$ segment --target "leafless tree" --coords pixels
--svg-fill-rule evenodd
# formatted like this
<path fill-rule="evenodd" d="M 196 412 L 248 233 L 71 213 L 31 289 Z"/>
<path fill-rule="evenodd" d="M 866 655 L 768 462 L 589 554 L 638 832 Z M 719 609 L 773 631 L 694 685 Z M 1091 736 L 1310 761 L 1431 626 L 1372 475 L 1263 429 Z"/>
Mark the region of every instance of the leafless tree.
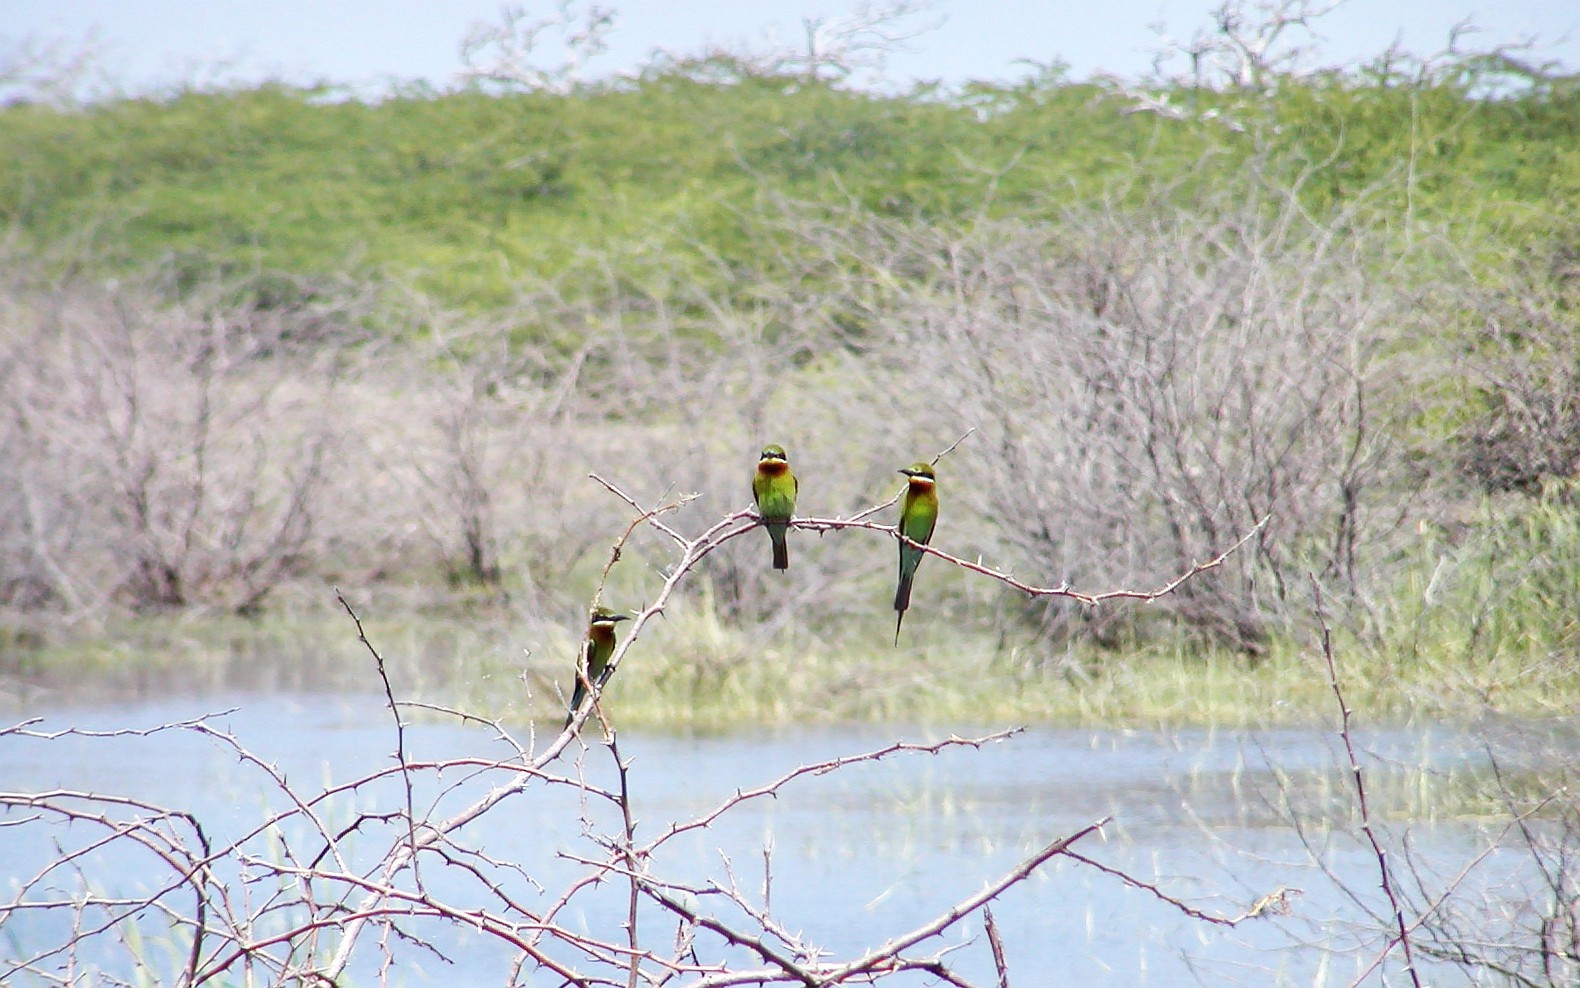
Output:
<path fill-rule="evenodd" d="M 0 483 L 0 498 L 19 509 L 0 528 L 19 550 L 9 582 L 14 603 L 61 603 L 80 615 L 116 601 L 135 609 L 195 606 L 250 612 L 285 579 L 298 573 L 312 542 L 337 437 L 335 416 L 340 359 L 332 350 L 311 351 L 291 338 L 307 324 L 301 314 L 287 320 L 246 308 L 159 307 L 150 295 L 127 287 L 96 291 L 77 287 L 20 298 L 4 360 L 8 385 L 0 434 L 15 458 Z"/>
<path fill-rule="evenodd" d="M 0 39 L 0 103 L 29 102 L 68 103 L 81 96 L 84 84 L 93 67 L 97 54 L 95 42 L 91 35 L 78 42 L 68 42 L 62 39 L 44 40 L 35 38 L 15 39 Z"/>
<path fill-rule="evenodd" d="M 608 50 L 607 34 L 612 30 L 616 16 L 615 8 L 595 3 L 582 7 L 578 0 L 559 0 L 554 12 L 534 18 L 525 5 L 505 5 L 496 22 L 476 22 L 461 41 L 462 79 L 531 91 L 566 92 L 581 82 L 586 63 Z M 558 49 L 546 56 L 545 49 Z"/>
<path fill-rule="evenodd" d="M 848 14 L 832 17 L 806 17 L 800 22 L 801 38 L 787 39 L 774 33 L 757 43 L 738 41 L 713 45 L 698 52 L 656 51 L 645 71 L 652 73 L 681 71 L 697 76 L 721 81 L 757 77 L 833 82 L 859 81 L 866 85 L 881 85 L 889 56 L 906 51 L 911 40 L 936 28 L 942 21 L 927 16 L 932 5 L 924 0 L 887 0 L 881 3 L 861 2 Z"/>
<path fill-rule="evenodd" d="M 1296 72 L 1310 52 L 1311 44 L 1292 43 L 1289 39 L 1295 31 L 1304 31 L 1309 38 L 1315 31 L 1312 23 L 1338 7 L 1343 0 L 1226 0 L 1211 10 L 1212 30 L 1197 32 L 1190 43 L 1179 47 L 1191 64 L 1191 83 L 1197 87 L 1222 85 L 1242 89 L 1260 89 L 1282 77 Z"/>

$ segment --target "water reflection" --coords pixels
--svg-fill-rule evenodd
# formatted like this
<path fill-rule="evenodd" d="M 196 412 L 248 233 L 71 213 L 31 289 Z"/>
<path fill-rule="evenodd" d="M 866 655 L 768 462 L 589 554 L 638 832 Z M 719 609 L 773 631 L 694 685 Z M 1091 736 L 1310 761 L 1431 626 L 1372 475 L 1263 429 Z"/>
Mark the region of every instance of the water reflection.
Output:
<path fill-rule="evenodd" d="M 680 883 L 734 882 L 770 904 L 787 928 L 836 956 L 851 956 L 938 915 L 1051 840 L 1107 817 L 1112 821 L 1078 851 L 1209 914 L 1234 917 L 1277 888 L 1294 889 L 1293 912 L 1226 927 L 1195 920 L 1151 891 L 1068 859 L 1055 859 L 995 906 L 1014 982 L 1107 985 L 1348 984 L 1376 960 L 1380 909 L 1374 858 L 1360 840 L 1338 740 L 1322 730 L 1146 732 L 1038 729 L 977 749 L 900 756 L 794 781 L 775 797 L 741 804 L 712 826 L 670 841 L 653 859 L 652 870 Z M 64 789 L 130 796 L 194 813 L 216 845 L 237 838 L 289 804 L 268 777 L 272 771 L 310 794 L 390 765 L 394 742 L 389 714 L 376 696 L 272 694 L 85 707 L 52 711 L 34 730 L 147 728 L 203 715 L 268 765 L 245 764 L 227 744 L 183 730 L 136 737 L 0 738 L 0 787 L 13 792 Z M 1487 734 L 1403 729 L 1363 737 L 1374 812 L 1397 841 L 1408 833 L 1414 867 L 1445 882 L 1478 860 L 1465 888 L 1518 899 L 1534 872 L 1529 853 L 1497 844 L 1497 831 L 1455 809 L 1465 780 L 1486 768 Z M 910 741 L 988 734 L 994 727 L 897 727 L 890 724 L 689 738 L 633 732 L 621 738 L 641 840 L 802 765 Z M 513 894 L 541 904 L 586 871 L 573 856 L 602 856 L 594 838 L 618 828 L 612 809 L 564 788 L 539 786 L 468 825 L 459 839 L 524 868 Z M 441 946 L 455 967 L 417 953 L 387 973 L 392 983 L 502 983 L 513 957 L 492 940 L 451 929 Z M 506 758 L 513 752 L 485 727 L 419 722 L 405 738 L 409 759 Z M 64 837 L 62 828 L 23 825 L 13 809 L 0 858 L 0 875 L 12 886 L 33 873 Z M 586 894 L 566 919 L 605 939 L 617 939 L 626 906 L 621 889 Z M 470 769 L 457 768 L 439 783 L 425 778 L 413 795 L 418 808 L 441 817 L 466 805 L 499 775 L 450 790 Z M 970 942 L 956 958 L 958 971 L 978 983 L 993 983 L 991 963 L 975 916 L 946 934 L 945 942 Z M 400 805 L 405 795 L 392 777 L 333 807 L 333 826 Z M 567 753 L 558 766 L 607 788 L 619 785 L 609 751 L 596 744 Z M 147 886 L 149 862 L 106 854 L 87 878 L 101 888 Z M 474 880 L 433 868 L 426 877 L 437 891 L 465 900 L 479 897 Z M 7 928 L 12 944 L 59 934 L 42 920 Z M 372 833 L 351 852 L 367 854 L 353 866 L 372 867 L 382 846 Z M 644 929 L 673 930 L 675 919 L 654 909 L 640 916 Z M 371 949 L 352 973 L 365 982 L 381 977 Z M 1507 760 L 1533 747 L 1509 734 Z M 1434 972 L 1438 984 L 1464 980 L 1447 968 Z"/>

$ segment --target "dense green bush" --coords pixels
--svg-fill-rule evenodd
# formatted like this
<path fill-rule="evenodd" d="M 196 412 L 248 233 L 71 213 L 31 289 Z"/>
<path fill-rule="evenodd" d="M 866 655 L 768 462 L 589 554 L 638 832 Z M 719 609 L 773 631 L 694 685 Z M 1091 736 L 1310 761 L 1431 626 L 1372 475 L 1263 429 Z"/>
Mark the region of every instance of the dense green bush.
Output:
<path fill-rule="evenodd" d="M 1138 111 L 1138 96 L 1112 83 L 1073 83 L 1054 71 L 1016 85 L 975 84 L 959 92 L 881 96 L 796 77 L 701 78 L 679 65 L 627 82 L 583 86 L 568 93 L 406 92 L 365 104 L 333 92 L 276 86 L 117 100 L 77 107 L 19 104 L 0 109 L 0 220 L 41 251 L 88 237 L 92 268 L 123 272 L 175 256 L 219 275 L 262 269 L 316 276 L 332 272 L 411 279 L 449 304 L 484 307 L 510 300 L 523 283 L 567 278 L 578 293 L 606 293 L 612 276 L 647 285 L 664 276 L 729 288 L 742 270 L 776 275 L 765 201 L 862 208 L 878 216 L 948 223 L 975 217 L 1053 220 L 1072 203 L 1190 201 L 1238 172 L 1251 155 L 1267 155 L 1309 208 L 1323 214 L 1354 208 L 1358 197 L 1391 214 L 1401 236 L 1424 224 L 1467 224 L 1503 242 L 1545 231 L 1580 194 L 1580 90 L 1570 78 L 1537 78 L 1515 91 L 1483 96 L 1493 69 L 1468 61 L 1407 77 L 1399 69 L 1290 78 L 1268 93 L 1164 87 L 1148 100 L 1177 112 Z"/>

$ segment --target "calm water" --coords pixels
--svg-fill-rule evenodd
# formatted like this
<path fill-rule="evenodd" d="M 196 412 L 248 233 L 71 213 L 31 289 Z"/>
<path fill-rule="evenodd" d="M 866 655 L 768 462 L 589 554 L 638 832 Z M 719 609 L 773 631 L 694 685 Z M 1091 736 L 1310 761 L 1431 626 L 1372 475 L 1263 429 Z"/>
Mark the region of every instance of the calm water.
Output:
<path fill-rule="evenodd" d="M 651 864 L 655 874 L 699 885 L 733 876 L 756 896 L 771 848 L 771 908 L 783 926 L 838 958 L 849 958 L 927 920 L 978 890 L 1047 842 L 1109 816 L 1112 823 L 1074 848 L 1212 914 L 1234 916 L 1279 887 L 1299 889 L 1290 913 L 1222 927 L 1192 919 L 1150 893 L 1075 861 L 1056 858 L 993 906 L 1015 985 L 1347 985 L 1378 956 L 1376 864 L 1354 826 L 1337 737 L 1320 731 L 1162 733 L 1039 729 L 979 749 L 903 755 L 792 782 L 778 797 L 740 805 L 711 827 L 669 842 Z M 1500 841 L 1492 819 L 1454 811 L 1458 782 L 1487 765 L 1487 743 L 1503 747 L 1505 768 L 1530 755 L 1528 739 L 1413 729 L 1363 735 L 1369 784 L 1392 846 L 1408 852 L 1427 895 L 1445 886 L 1480 855 L 1453 901 L 1483 901 L 1491 917 L 1522 900 L 1535 877 L 1529 853 Z M 265 772 L 219 741 L 187 730 L 138 737 L 0 738 L 0 788 L 12 792 L 64 789 L 133 796 L 196 815 L 216 845 L 244 833 L 287 802 Z M 231 708 L 208 719 L 309 795 L 389 764 L 395 737 L 380 697 L 241 695 L 48 711 L 34 730 L 145 728 Z M 623 733 L 640 841 L 801 764 L 882 748 L 891 742 L 989 733 L 993 728 L 888 726 L 780 730 L 769 734 L 692 737 Z M 615 815 L 564 787 L 537 786 L 497 807 L 461 833 L 459 842 L 521 865 L 524 875 L 506 875 L 513 895 L 539 908 L 586 870 L 571 857 L 603 857 L 596 838 L 616 831 Z M 502 984 L 514 957 L 492 940 L 435 924 L 424 928 L 449 961 L 412 947 L 397 950 L 390 983 Z M 0 821 L 0 875 L 6 898 L 59 847 L 81 847 L 95 835 L 90 827 L 43 824 L 12 808 Z M 510 752 L 487 727 L 425 722 L 407 730 L 408 759 L 506 757 Z M 138 891 L 163 878 L 148 854 L 106 849 L 83 857 L 81 880 L 106 893 Z M 446 816 L 509 776 L 455 770 L 419 783 L 416 803 Z M 617 940 L 627 904 L 618 882 L 582 894 L 562 921 Z M 956 970 L 979 985 L 995 982 L 979 916 L 972 916 L 932 945 L 965 944 L 953 957 Z M 13 919 L 0 932 L 0 957 L 12 958 L 61 934 L 60 923 L 36 916 Z M 399 786 L 378 784 L 337 801 L 324 814 L 342 826 L 358 813 L 395 809 L 405 800 Z M 422 875 L 429 889 L 471 906 L 488 901 L 467 873 L 431 864 Z M 615 786 L 608 749 L 596 745 L 565 754 L 554 768 Z M 392 831 L 369 824 L 347 845 L 356 865 L 370 866 Z M 668 949 L 676 924 L 655 910 L 638 921 L 654 949 Z M 369 936 L 352 967 L 360 984 L 379 979 L 379 952 Z M 113 967 L 126 951 L 111 942 L 98 960 Z M 1465 983 L 1461 973 L 1439 968 L 1436 983 Z M 287 843 L 307 836 L 287 827 Z"/>

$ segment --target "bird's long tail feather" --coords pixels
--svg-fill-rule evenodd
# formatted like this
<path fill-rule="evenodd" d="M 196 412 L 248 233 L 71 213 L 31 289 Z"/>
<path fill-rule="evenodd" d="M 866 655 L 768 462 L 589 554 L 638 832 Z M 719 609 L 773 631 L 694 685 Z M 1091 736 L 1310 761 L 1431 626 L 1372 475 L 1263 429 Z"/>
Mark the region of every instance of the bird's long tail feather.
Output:
<path fill-rule="evenodd" d="M 893 608 L 897 611 L 895 638 L 895 644 L 898 645 L 900 634 L 900 630 L 904 615 L 909 605 L 914 574 L 914 570 L 910 573 L 901 573 L 899 580 Z"/>
<path fill-rule="evenodd" d="M 586 695 L 586 688 L 579 676 L 576 683 L 570 703 L 565 725 L 568 728 L 575 718 L 576 712 L 580 707 Z"/>
<path fill-rule="evenodd" d="M 777 570 L 786 570 L 788 566 L 787 525 L 783 523 L 769 523 L 768 530 L 772 545 L 772 567 Z"/>

